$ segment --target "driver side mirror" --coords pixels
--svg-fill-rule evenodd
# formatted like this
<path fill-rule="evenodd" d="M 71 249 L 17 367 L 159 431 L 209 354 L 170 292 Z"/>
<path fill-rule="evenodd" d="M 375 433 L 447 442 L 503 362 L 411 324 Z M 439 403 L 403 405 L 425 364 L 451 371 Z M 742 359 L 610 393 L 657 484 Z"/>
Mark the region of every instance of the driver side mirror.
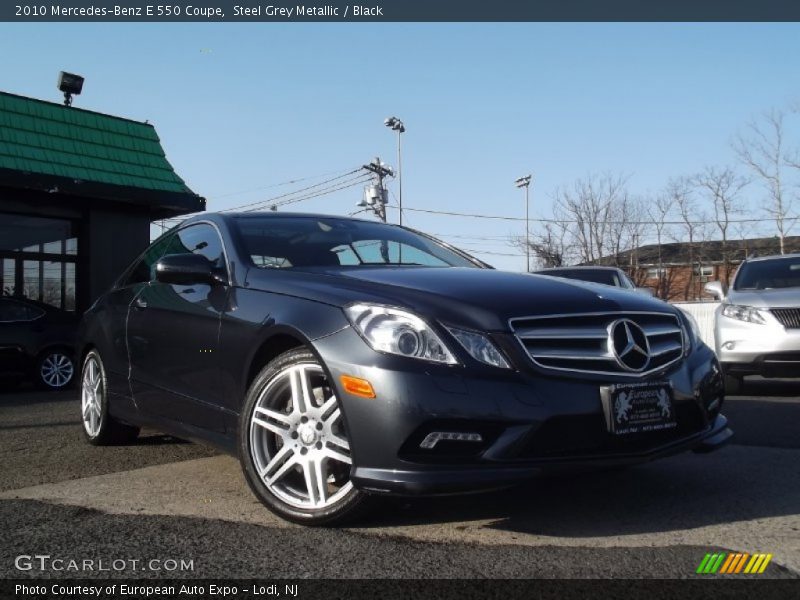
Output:
<path fill-rule="evenodd" d="M 637 292 L 651 297 L 655 297 L 655 292 L 653 288 L 645 286 L 641 287 L 636 287 L 635 290 Z"/>
<path fill-rule="evenodd" d="M 704 287 L 705 292 L 714 296 L 718 300 L 722 300 L 725 296 L 727 292 L 726 287 L 721 281 L 712 281 L 705 284 Z"/>
<path fill-rule="evenodd" d="M 158 282 L 177 285 L 186 285 L 199 284 L 214 285 L 227 284 L 227 280 L 224 274 L 207 259 L 200 254 L 173 254 L 162 257 L 156 264 L 155 277 Z"/>

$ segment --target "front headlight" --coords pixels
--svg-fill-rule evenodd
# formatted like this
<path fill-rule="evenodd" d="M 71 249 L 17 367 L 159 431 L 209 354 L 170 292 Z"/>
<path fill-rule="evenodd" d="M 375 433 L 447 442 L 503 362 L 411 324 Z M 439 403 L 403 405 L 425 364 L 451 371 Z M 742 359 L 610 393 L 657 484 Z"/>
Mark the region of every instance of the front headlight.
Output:
<path fill-rule="evenodd" d="M 354 304 L 343 309 L 355 328 L 374 350 L 434 362 L 448 364 L 459 364 L 443 342 L 422 319 L 410 312 L 403 310 L 380 305 L 364 304 Z"/>
<path fill-rule="evenodd" d="M 759 310 L 753 307 L 738 305 L 729 305 L 724 306 L 722 310 L 722 314 L 727 317 L 738 320 L 756 324 L 764 324 L 765 321 Z"/>
<path fill-rule="evenodd" d="M 510 368 L 509 364 L 501 353 L 491 341 L 484 335 L 474 332 L 466 331 L 448 327 L 448 330 L 455 338 L 473 358 L 483 363 L 500 368 Z"/>

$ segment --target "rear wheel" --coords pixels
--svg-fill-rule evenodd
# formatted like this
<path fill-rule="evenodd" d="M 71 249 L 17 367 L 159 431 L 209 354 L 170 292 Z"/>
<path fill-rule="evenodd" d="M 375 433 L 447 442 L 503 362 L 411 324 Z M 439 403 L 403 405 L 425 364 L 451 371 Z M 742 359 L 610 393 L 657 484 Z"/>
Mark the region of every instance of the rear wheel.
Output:
<path fill-rule="evenodd" d="M 138 436 L 140 428 L 121 423 L 114 419 L 109 413 L 106 377 L 102 361 L 99 354 L 95 349 L 87 354 L 83 364 L 81 382 L 81 412 L 84 434 L 88 442 L 93 445 L 109 445 L 130 443 Z"/>
<path fill-rule="evenodd" d="M 304 349 L 295 349 L 282 354 L 267 365 L 254 381 L 247 395 L 240 425 L 240 455 L 245 476 L 251 488 L 263 503 L 274 512 L 285 519 L 308 525 L 334 525 L 353 518 L 364 506 L 366 495 L 354 487 L 350 479 L 352 460 L 339 402 L 321 365 L 312 353 Z"/>

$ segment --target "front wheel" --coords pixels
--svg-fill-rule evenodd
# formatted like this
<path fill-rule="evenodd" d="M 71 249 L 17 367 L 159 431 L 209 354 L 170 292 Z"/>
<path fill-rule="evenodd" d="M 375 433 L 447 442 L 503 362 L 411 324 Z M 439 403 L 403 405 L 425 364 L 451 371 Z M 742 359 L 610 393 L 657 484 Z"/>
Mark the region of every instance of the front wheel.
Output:
<path fill-rule="evenodd" d="M 118 422 L 109 414 L 109 410 L 106 377 L 102 361 L 99 354 L 95 349 L 87 354 L 83 364 L 81 382 L 81 413 L 84 435 L 88 442 L 93 445 L 109 445 L 131 443 L 139 434 L 139 428 Z"/>
<path fill-rule="evenodd" d="M 350 477 L 352 461 L 349 443 L 339 402 L 323 368 L 314 355 L 306 349 L 295 349 L 281 355 L 268 364 L 256 378 L 247 395 L 239 429 L 241 463 L 248 484 L 260 500 L 271 510 L 285 519 L 308 525 L 334 525 L 353 518 L 364 507 L 366 495 L 354 487 Z"/>

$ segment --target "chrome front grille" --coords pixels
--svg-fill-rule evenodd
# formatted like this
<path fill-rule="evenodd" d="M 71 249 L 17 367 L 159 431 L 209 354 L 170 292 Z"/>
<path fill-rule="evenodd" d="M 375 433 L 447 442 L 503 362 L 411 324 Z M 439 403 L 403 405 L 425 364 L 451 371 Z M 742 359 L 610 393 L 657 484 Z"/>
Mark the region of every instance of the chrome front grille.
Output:
<path fill-rule="evenodd" d="M 686 341 L 681 323 L 677 315 L 666 313 L 634 312 L 604 312 L 516 318 L 510 320 L 511 328 L 533 362 L 540 367 L 547 369 L 596 374 L 608 374 L 639 377 L 667 367 L 681 359 L 684 353 Z M 633 372 L 622 365 L 615 355 L 609 332 L 613 325 L 621 320 L 628 320 L 639 326 L 646 336 L 649 348 L 649 361 L 641 371 Z"/>
<path fill-rule="evenodd" d="M 800 328 L 800 308 L 774 308 L 769 310 L 785 328 Z"/>

